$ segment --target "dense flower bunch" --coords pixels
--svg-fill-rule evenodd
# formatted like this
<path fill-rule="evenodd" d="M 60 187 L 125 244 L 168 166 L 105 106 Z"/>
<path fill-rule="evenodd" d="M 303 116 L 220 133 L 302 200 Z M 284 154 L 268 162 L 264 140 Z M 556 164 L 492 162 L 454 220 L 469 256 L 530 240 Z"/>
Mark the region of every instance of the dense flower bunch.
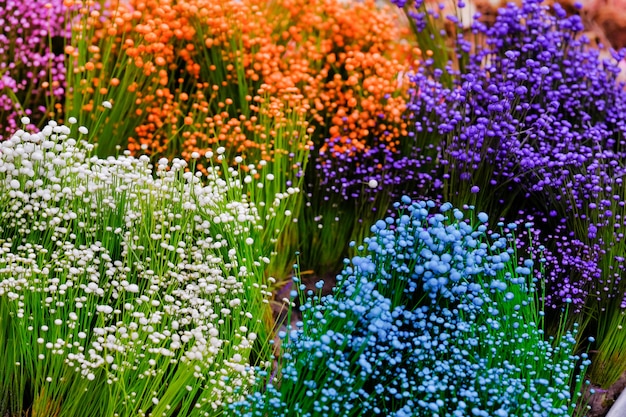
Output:
<path fill-rule="evenodd" d="M 312 155 L 307 185 L 310 197 L 310 206 L 302 215 L 307 232 L 303 232 L 303 262 L 308 266 L 310 260 L 320 260 L 318 271 L 335 273 L 345 252 L 321 253 L 317 248 L 325 246 L 329 242 L 336 242 L 346 249 L 349 240 L 362 238 L 370 223 L 389 207 L 391 200 L 412 188 L 425 187 L 430 178 L 419 171 L 426 157 L 407 139 L 412 133 L 412 124 L 405 118 L 407 94 L 411 84 L 407 78 L 407 66 L 417 67 L 422 51 L 411 49 L 411 43 L 405 44 L 401 40 L 412 39 L 407 24 L 384 7 L 378 10 L 375 5 L 368 3 L 354 3 L 347 7 L 331 1 L 322 1 L 314 8 L 306 6 L 302 22 L 308 22 L 302 31 L 305 54 L 315 59 L 305 92 L 313 104 L 311 111 L 314 115 L 316 130 L 315 150 Z M 321 48 L 314 46 L 320 34 L 326 41 Z M 330 16 L 326 20 L 317 16 Z"/>
<path fill-rule="evenodd" d="M 195 174 L 184 160 L 161 160 L 153 167 L 146 156 L 135 158 L 128 155 L 103 160 L 91 155 L 94 146 L 72 138 L 73 134 L 87 135 L 86 127 L 71 127 L 50 122 L 41 132 L 31 133 L 21 130 L 0 145 L 0 318 L 3 324 L 0 341 L 8 350 L 2 364 L 0 413 L 18 416 L 30 409 L 33 415 L 94 416 L 191 415 L 218 415 L 236 386 L 249 386 L 255 379 L 253 364 L 268 357 L 261 346 L 254 349 L 255 339 L 267 337 L 266 317 L 269 293 L 264 271 L 270 261 L 255 243 L 268 221 L 260 218 L 258 209 L 245 192 L 246 183 L 233 167 L 223 173 L 216 167 L 205 177 Z M 87 405 L 76 392 L 90 391 L 94 396 Z M 287 194 L 269 202 L 278 211 Z"/>
<path fill-rule="evenodd" d="M 133 156 L 148 155 L 153 164 L 163 157 L 179 157 L 194 162 L 194 168 L 207 175 L 213 165 L 223 159 L 256 180 L 268 178 L 267 182 L 250 191 L 255 200 L 269 203 L 259 208 L 259 216 L 272 216 L 270 203 L 276 195 L 301 186 L 310 148 L 310 128 L 301 94 L 295 88 L 285 88 L 275 95 L 259 76 L 255 78 L 249 71 L 259 60 L 253 57 L 268 41 L 272 25 L 260 15 L 257 3 L 199 1 L 159 2 L 138 0 L 129 2 L 99 2 L 80 9 L 73 14 L 72 41 L 65 49 L 70 77 L 68 81 L 67 115 L 89 128 L 98 143 L 97 155 L 105 157 L 127 148 Z M 287 247 L 293 243 L 285 242 L 287 248 L 278 254 L 287 259 L 281 263 L 291 266 L 294 250 Z M 275 235 L 275 229 L 268 226 L 263 240 L 269 248 Z M 293 206 L 284 213 L 295 211 Z M 277 270 L 278 277 L 285 275 Z"/>
<path fill-rule="evenodd" d="M 302 306 L 303 320 L 283 334 L 278 383 L 272 375 L 262 380 L 267 389 L 232 405 L 233 415 L 327 415 L 356 416 L 360 415 L 419 416 L 543 416 L 572 415 L 575 402 L 570 393 L 570 382 L 580 381 L 577 368 L 578 357 L 573 355 L 575 333 L 564 333 L 562 338 L 546 340 L 543 331 L 543 314 L 538 308 L 532 258 L 517 267 L 513 233 L 502 236 L 488 231 L 486 213 L 479 213 L 477 225 L 447 202 L 435 213 L 433 202 L 412 202 L 408 197 L 396 206 L 399 215 L 378 221 L 372 228 L 373 237 L 366 239 L 367 253 L 348 262 L 332 295 L 320 299 L 310 293 Z M 508 228 L 514 231 L 517 226 L 511 223 Z"/>
<path fill-rule="evenodd" d="M 556 247 L 561 249 L 571 244 L 580 248 L 581 254 L 594 254 L 595 268 L 590 265 L 586 268 L 588 272 L 599 269 L 603 273 L 587 277 L 571 284 L 574 292 L 585 289 L 589 292 L 585 300 L 579 300 L 578 304 L 579 308 L 593 300 L 605 304 L 610 299 L 616 299 L 615 308 L 625 308 L 626 286 L 620 281 L 624 268 L 624 237 L 622 229 L 625 224 L 626 189 L 623 184 L 624 169 L 620 166 L 621 154 L 602 150 L 602 146 L 597 146 L 580 169 L 562 170 L 562 176 L 556 182 L 563 181 L 567 193 L 558 192 L 549 185 L 551 194 L 562 196 L 555 198 L 555 205 L 559 213 L 572 213 L 564 224 L 570 231 L 570 242 L 557 243 Z M 561 286 L 563 282 L 555 281 L 556 286 Z M 608 305 L 598 306 L 604 310 Z"/>
<path fill-rule="evenodd" d="M 601 60 L 598 51 L 586 47 L 586 39 L 576 39 L 583 28 L 579 16 L 567 17 L 557 3 L 554 7 L 556 15 L 550 15 L 540 1 L 525 1 L 521 8 L 511 5 L 500 10 L 494 25 L 487 27 L 475 20 L 472 30 L 485 36 L 485 45 L 469 55 L 468 61 L 460 73 L 447 70 L 457 75 L 454 89 L 432 83 L 432 77 L 424 76 L 424 70 L 414 77 L 419 89 L 412 106 L 418 116 L 426 114 L 435 116 L 419 122 L 419 127 L 449 136 L 442 156 L 461 180 L 471 183 L 479 180 L 483 160 L 495 171 L 484 180 L 492 186 L 511 178 L 521 183 L 521 177 L 542 169 L 541 176 L 556 166 L 567 168 L 567 164 L 577 164 L 598 142 L 607 149 L 619 150 L 623 145 L 624 120 L 624 92 L 615 82 L 620 55 L 615 55 L 616 61 Z M 535 179 L 533 190 L 545 185 Z M 442 76 L 441 70 L 433 72 L 435 80 Z M 435 104 L 448 107 L 447 111 Z M 460 41 L 459 48 L 467 44 Z M 449 116 L 443 121 L 442 114 Z"/>
<path fill-rule="evenodd" d="M 565 296 L 571 297 L 570 293 L 587 295 L 583 303 L 579 301 L 579 306 L 593 312 L 597 312 L 598 318 L 594 323 L 599 341 L 599 352 L 594 365 L 590 371 L 590 376 L 597 383 L 603 386 L 608 386 L 618 379 L 626 369 L 624 362 L 624 348 L 626 341 L 621 331 L 626 322 L 624 315 L 626 304 L 626 282 L 623 278 L 625 266 L 626 243 L 623 230 L 626 225 L 626 187 L 623 182 L 625 172 L 623 167 L 624 153 L 607 149 L 602 144 L 598 144 L 582 168 L 568 172 L 567 192 L 558 201 L 559 210 L 567 216 L 566 224 L 575 242 L 587 253 L 593 253 L 593 258 L 589 259 L 585 269 L 578 274 L 563 275 L 553 283 L 555 292 L 565 290 Z M 563 248 L 567 243 L 555 244 L 557 249 Z M 558 194 L 554 190 L 550 190 L 554 194 Z"/>
<path fill-rule="evenodd" d="M 442 164 L 441 198 L 453 201 L 480 201 L 481 208 L 497 216 L 511 216 L 513 207 L 524 207 L 551 220 L 545 225 L 550 264 L 547 304 L 556 308 L 573 301 L 576 311 L 598 311 L 601 316 L 622 308 L 626 289 L 621 279 L 623 268 L 623 211 L 626 195 L 622 184 L 626 111 L 626 90 L 618 80 L 619 64 L 626 52 L 613 52 L 610 60 L 598 50 L 589 47 L 589 41 L 582 35 L 583 25 L 579 15 L 570 16 L 557 4 L 549 8 L 540 1 L 528 0 L 517 6 L 512 4 L 500 9 L 493 23 L 489 27 L 476 18 L 471 25 L 472 35 L 482 39 L 481 44 L 472 46 L 462 36 L 457 40 L 458 69 L 444 71 L 424 68 L 413 77 L 418 89 L 411 107 L 419 129 L 445 136 L 438 159 Z M 621 321 L 600 329 L 599 340 Z M 451 86 L 444 83 L 444 73 L 453 79 Z M 472 200 L 473 189 L 479 191 Z"/>
<path fill-rule="evenodd" d="M 0 25 L 3 29 L 0 35 L 0 140 L 7 139 L 17 129 L 20 117 L 28 115 L 35 124 L 48 117 L 50 112 L 55 109 L 54 104 L 60 103 L 64 94 L 65 76 L 63 53 L 63 43 L 67 36 L 63 11 L 63 2 L 59 0 L 38 0 L 27 3 L 9 0 L 4 2 L 0 10 Z"/>
<path fill-rule="evenodd" d="M 128 139 L 145 120 L 149 108 L 163 103 L 161 99 L 171 78 L 171 67 L 177 66 L 178 52 L 184 49 L 195 32 L 189 25 L 181 25 L 176 8 L 168 2 L 155 3 L 103 1 L 85 3 L 77 1 L 68 5 L 72 22 L 71 40 L 65 48 L 68 81 L 65 114 L 69 117 L 76 117 L 80 123 L 88 127 L 98 140 L 101 136 L 109 139 L 100 141 L 98 151 L 101 156 L 113 155 L 117 145 L 126 147 Z M 104 118 L 102 102 L 113 103 L 112 111 Z"/>
<path fill-rule="evenodd" d="M 91 1 L 69 0 L 57 6 L 64 19 L 57 19 L 55 24 L 69 24 L 65 39 L 59 45 L 67 82 L 57 82 L 56 115 L 62 118 L 75 117 L 99 143 L 96 151 L 102 158 L 128 148 L 133 156 L 148 155 L 154 164 L 161 157 L 180 157 L 189 161 L 194 153 L 200 154 L 195 167 L 205 173 L 212 162 L 203 156 L 221 146 L 228 161 L 238 156 L 247 161 L 243 169 L 264 160 L 271 164 L 278 154 L 289 156 L 292 169 L 285 179 L 287 186 L 297 186 L 305 171 L 304 157 L 314 149 L 312 169 L 307 170 L 309 190 L 323 190 L 325 195 L 312 203 L 310 219 L 330 217 L 324 210 L 325 198 L 338 198 L 343 204 L 358 195 L 372 200 L 365 213 L 386 209 L 390 201 L 377 201 L 375 194 L 384 187 L 398 193 L 414 186 L 424 187 L 431 178 L 417 173 L 424 156 L 405 139 L 413 125 L 404 118 L 409 84 L 405 68 L 417 66 L 421 51 L 405 40 L 410 37 L 409 25 L 395 9 L 370 2 L 346 4 L 337 0 L 318 0 L 307 4 L 286 0 L 267 3 L 257 0 L 217 2 L 209 0 L 159 1 Z M 349 209 L 346 213 L 350 227 L 371 221 Z M 416 180 L 402 179 L 403 168 L 411 166 Z M 312 241 L 316 238 L 302 234 L 300 241 Z M 350 233 L 338 240 L 347 242 Z M 281 162 L 277 172 L 286 170 Z"/>
<path fill-rule="evenodd" d="M 274 107 L 285 101 L 293 111 L 310 111 L 317 133 L 316 148 L 330 135 L 364 149 L 375 138 L 395 147 L 408 126 L 401 118 L 405 101 L 400 93 L 406 90 L 407 83 L 396 75 L 416 56 L 411 46 L 400 41 L 409 32 L 398 24 L 399 17 L 388 8 L 379 9 L 373 3 L 345 5 L 334 0 L 320 0 L 305 7 L 297 2 L 281 1 L 268 7 L 257 1 L 219 3 L 203 0 L 187 0 L 178 3 L 138 1 L 126 3 L 111 2 L 101 13 L 92 11 L 78 30 L 80 36 L 90 35 L 92 66 L 78 68 L 81 72 L 101 69 L 100 74 L 83 82 L 77 78 L 73 83 L 88 95 L 88 102 L 80 104 L 88 109 L 105 99 L 112 85 L 124 85 L 135 103 L 134 113 L 141 122 L 130 134 L 129 148 L 134 154 L 183 155 L 187 160 L 192 152 L 203 153 L 218 143 L 234 153 L 262 146 L 248 136 L 268 127 L 261 125 L 259 111 L 264 106 Z M 120 49 L 113 44 L 105 52 L 101 46 L 115 36 Z M 125 71 L 142 69 L 143 76 L 129 77 Z M 71 54 L 82 56 L 76 48 L 72 48 Z M 121 94 L 116 100 L 126 100 Z"/>
<path fill-rule="evenodd" d="M 255 60 L 254 55 L 268 40 L 269 27 L 265 20 L 255 18 L 259 8 L 256 2 L 214 2 L 198 0 L 191 0 L 168 4 L 165 10 L 156 2 L 131 1 L 131 5 L 144 11 L 139 22 L 159 27 L 166 25 L 170 36 L 165 39 L 149 39 L 148 44 L 167 45 L 170 50 L 171 60 L 160 60 L 160 87 L 153 101 L 146 110 L 147 116 L 131 137 L 130 148 L 133 153 L 139 152 L 141 147 L 149 154 L 164 155 L 184 155 L 187 159 L 192 152 L 204 152 L 218 143 L 235 153 L 248 148 L 258 148 L 262 146 L 246 136 L 264 128 L 257 121 L 256 106 L 265 98 L 260 77 L 251 73 Z M 167 10 L 167 16 L 162 15 Z"/>
<path fill-rule="evenodd" d="M 599 263 L 600 258 L 603 254 L 602 248 L 598 245 L 590 246 L 577 239 L 574 232 L 569 231 L 565 224 L 557 225 L 552 232 L 547 230 L 551 219 L 543 217 L 538 225 L 529 230 L 528 236 L 520 236 L 521 239 L 531 238 L 536 242 L 548 242 L 550 249 L 542 245 L 535 248 L 526 248 L 520 244 L 518 250 L 528 251 L 535 256 L 544 258 L 547 267 L 545 271 L 534 271 L 543 277 L 548 285 L 548 290 L 544 296 L 543 300 L 546 306 L 553 310 L 558 311 L 564 304 L 569 306 L 574 313 L 581 313 L 588 300 L 599 295 L 599 286 L 602 281 L 602 270 Z M 582 285 L 583 281 L 587 285 Z"/>
<path fill-rule="evenodd" d="M 5 0 L 0 14 L 0 143 L 0 344 L 11 347 L 0 364 L 0 415 L 87 416 L 224 415 L 554 416 L 575 414 L 583 376 L 606 388 L 626 371 L 626 242 L 623 231 L 626 226 L 626 90 L 621 71 L 626 51 L 597 50 L 586 38 L 578 8 L 527 0 L 500 8 L 497 14 L 467 16 L 481 4 L 435 5 L 430 2 L 391 0 L 400 8 L 365 2 L 274 0 L 53 0 L 28 4 Z M 274 338 L 271 292 L 280 287 L 291 295 L 281 301 L 299 310 Z M 313 291 L 305 275 L 334 276 L 342 269 L 331 294 L 321 281 Z M 289 284 L 296 251 L 300 251 L 294 282 Z M 94 400 L 86 404 L 78 394 L 87 391 Z M 42 124 L 49 117 L 61 118 L 63 123 Z M 593 348 L 593 367 L 584 353 Z"/>
<path fill-rule="evenodd" d="M 617 53 L 613 61 L 601 59 L 599 51 L 588 48 L 585 38 L 578 38 L 583 27 L 578 16 L 567 17 L 557 3 L 552 16 L 540 2 L 528 1 L 521 8 L 510 6 L 501 10 L 493 26 L 487 27 L 475 21 L 473 31 L 486 35 L 484 47 L 471 54 L 467 66 L 458 76 L 457 88 L 448 88 L 436 83 L 423 71 L 414 78 L 421 88 L 412 107 L 420 118 L 418 128 L 431 130 L 448 136 L 441 158 L 448 168 L 448 176 L 457 187 L 447 185 L 442 194 L 451 198 L 478 183 L 492 194 L 499 187 L 508 193 L 517 191 L 522 196 L 539 196 L 545 213 L 553 217 L 579 212 L 587 207 L 587 200 L 592 209 L 620 203 L 621 174 L 618 161 L 623 157 L 626 94 L 616 79 L 619 70 L 617 63 L 623 56 Z M 596 237 L 598 224 L 588 224 L 589 214 L 580 216 L 585 225 L 576 230 L 577 238 L 584 242 Z M 600 223 L 608 216 L 605 211 L 597 214 Z M 504 202 L 503 193 L 495 194 L 497 202 Z M 452 115 L 446 120 L 441 116 L 447 111 Z M 505 206 L 513 206 L 510 196 Z M 442 74 L 435 71 L 435 79 Z"/>

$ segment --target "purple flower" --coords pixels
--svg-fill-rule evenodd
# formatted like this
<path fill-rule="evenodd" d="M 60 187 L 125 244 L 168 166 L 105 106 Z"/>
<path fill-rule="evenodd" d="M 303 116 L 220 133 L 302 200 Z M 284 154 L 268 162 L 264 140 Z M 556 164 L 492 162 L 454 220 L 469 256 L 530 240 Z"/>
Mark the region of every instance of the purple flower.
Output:
<path fill-rule="evenodd" d="M 10 26 L 11 30 L 0 33 L 0 113 L 0 140 L 6 138 L 18 128 L 21 116 L 26 115 L 36 124 L 43 119 L 51 108 L 46 103 L 50 101 L 61 101 L 64 93 L 65 81 L 63 38 L 67 38 L 64 19 L 65 13 L 62 0 L 35 0 L 31 2 L 8 0 L 0 9 L 0 21 L 5 29 Z"/>
<path fill-rule="evenodd" d="M 489 212 L 491 218 L 513 215 L 505 210 L 512 207 L 525 207 L 546 220 L 544 238 L 547 279 L 550 283 L 549 304 L 555 306 L 568 299 L 579 308 L 591 299 L 611 297 L 611 291 L 626 292 L 626 284 L 616 284 L 613 275 L 622 267 L 614 263 L 611 253 L 623 251 L 626 189 L 620 180 L 626 173 L 622 166 L 626 155 L 626 91 L 623 84 L 618 82 L 619 64 L 626 55 L 626 51 L 613 52 L 607 60 L 607 53 L 591 48 L 582 33 L 583 25 L 579 16 L 567 16 L 557 3 L 552 14 L 539 0 L 524 0 L 520 6 L 510 4 L 500 10 L 493 24 L 489 25 L 477 21 L 471 26 L 472 36 L 479 35 L 484 41 L 467 53 L 466 43 L 457 43 L 457 55 L 467 57 L 461 70 L 448 69 L 445 74 L 433 65 L 425 65 L 412 77 L 417 90 L 409 107 L 416 125 L 416 139 L 444 140 L 437 147 L 438 173 L 431 171 L 443 199 L 459 205 L 481 188 L 490 192 L 480 199 L 480 209 Z"/>

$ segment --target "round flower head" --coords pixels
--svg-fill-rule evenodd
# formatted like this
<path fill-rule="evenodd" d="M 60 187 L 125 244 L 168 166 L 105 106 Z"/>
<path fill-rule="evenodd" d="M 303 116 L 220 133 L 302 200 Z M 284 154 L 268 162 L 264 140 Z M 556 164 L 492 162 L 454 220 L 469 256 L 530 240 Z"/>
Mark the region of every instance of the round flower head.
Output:
<path fill-rule="evenodd" d="M 368 250 L 347 262 L 332 294 L 318 299 L 311 295 L 302 299 L 303 325 L 282 342 L 278 372 L 270 381 L 258 379 L 260 391 L 232 404 L 226 414 L 252 416 L 269 414 L 283 416 L 298 414 L 310 416 L 323 414 L 344 415 L 414 415 L 411 410 L 424 410 L 422 415 L 465 416 L 470 408 L 473 415 L 570 415 L 577 401 L 571 399 L 569 382 L 574 379 L 578 357 L 572 354 L 575 342 L 574 335 L 568 332 L 556 342 L 544 339 L 542 327 L 531 318 L 537 314 L 532 280 L 514 273 L 514 260 L 506 254 L 514 251 L 506 237 L 491 237 L 487 230 L 477 230 L 470 223 L 471 214 L 460 219 L 446 215 L 452 209 L 437 210 L 433 202 L 413 202 L 405 198 L 397 206 L 399 217 L 377 221 L 371 228 L 373 235 L 365 240 Z M 541 360 L 544 367 L 536 369 L 536 360 Z"/>
<path fill-rule="evenodd" d="M 162 161 L 154 168 L 147 156 L 136 158 L 126 155 L 104 159 L 93 156 L 94 145 L 74 139 L 75 129 L 51 122 L 39 132 L 29 133 L 21 130 L 0 145 L 0 191 L 7 197 L 0 213 L 0 302 L 4 307 L 0 316 L 12 338 L 0 338 L 6 346 L 29 345 L 31 350 L 12 349 L 5 369 L 16 378 L 0 383 L 0 389 L 23 398 L 35 398 L 33 407 L 43 407 L 61 399 L 68 402 L 77 395 L 75 383 L 107 402 L 112 414 L 142 415 L 144 406 L 183 410 L 185 415 L 213 413 L 234 400 L 233 391 L 237 386 L 247 390 L 255 378 L 254 359 L 269 360 L 268 350 L 255 348 L 255 339 L 265 337 L 268 331 L 260 318 L 269 312 L 269 290 L 264 271 L 270 260 L 257 242 L 271 214 L 262 220 L 258 209 L 233 174 L 215 169 L 202 179 L 188 170 L 185 160 Z M 99 402 L 81 405 L 81 413 L 101 415 Z M 16 415 L 22 413 L 22 402 L 0 405 L 4 411 Z M 26 384 L 19 366 L 41 376 Z M 285 196 L 274 196 L 273 207 L 280 211 Z M 75 382 L 61 385 L 50 392 L 50 382 L 63 380 Z"/>

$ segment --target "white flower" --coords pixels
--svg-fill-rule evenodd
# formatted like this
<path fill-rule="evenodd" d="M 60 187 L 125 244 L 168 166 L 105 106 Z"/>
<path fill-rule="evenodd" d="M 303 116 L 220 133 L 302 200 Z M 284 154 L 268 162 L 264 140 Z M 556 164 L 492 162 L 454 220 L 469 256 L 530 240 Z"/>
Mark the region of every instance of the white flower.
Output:
<path fill-rule="evenodd" d="M 113 308 L 111 306 L 105 305 L 98 305 L 96 308 L 97 311 L 100 312 L 107 314 L 111 314 L 113 312 Z"/>
<path fill-rule="evenodd" d="M 88 130 L 85 126 L 80 126 L 78 129 L 78 131 L 82 134 L 87 135 L 89 131 Z"/>
<path fill-rule="evenodd" d="M 379 184 L 377 180 L 373 179 L 372 179 L 368 182 L 368 186 L 373 189 L 378 187 Z"/>
<path fill-rule="evenodd" d="M 29 117 L 24 116 L 24 117 L 21 118 L 21 123 L 25 125 L 31 124 L 29 123 L 31 122 Z"/>
<path fill-rule="evenodd" d="M 109 101 L 104 101 L 102 104 L 104 108 L 111 109 L 112 107 L 112 103 Z"/>

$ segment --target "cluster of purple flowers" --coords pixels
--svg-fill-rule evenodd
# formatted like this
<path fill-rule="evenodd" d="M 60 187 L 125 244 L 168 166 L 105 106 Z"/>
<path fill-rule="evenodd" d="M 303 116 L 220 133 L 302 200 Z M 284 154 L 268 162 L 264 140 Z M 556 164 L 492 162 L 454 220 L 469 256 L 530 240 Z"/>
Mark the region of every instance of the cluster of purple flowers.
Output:
<path fill-rule="evenodd" d="M 0 79 L 0 140 L 7 138 L 21 126 L 20 120 L 21 116 L 29 116 L 33 122 L 38 122 L 49 116 L 47 112 L 52 108 L 55 102 L 60 102 L 64 94 L 65 76 L 63 47 L 67 35 L 64 20 L 63 2 L 59 0 L 36 0 L 29 2 L 6 0 L 0 8 Z M 31 109 L 32 103 L 38 103 L 38 107 Z"/>
<path fill-rule="evenodd" d="M 413 202 L 407 197 L 395 205 L 398 215 L 377 221 L 372 227 L 373 236 L 365 240 L 364 253 L 347 262 L 333 293 L 318 300 L 311 293 L 302 305 L 303 321 L 281 334 L 280 384 L 262 371 L 259 382 L 265 388 L 230 406 L 230 414 L 247 416 L 328 415 L 354 416 L 371 415 L 400 416 L 544 416 L 571 415 L 573 404 L 569 383 L 574 380 L 579 358 L 571 354 L 576 340 L 570 332 L 557 341 L 544 340 L 541 318 L 534 304 L 533 261 L 529 259 L 517 267 L 512 234 L 489 233 L 486 213 L 478 213 L 478 224 L 473 224 L 462 211 L 444 203 L 436 213 L 434 201 Z"/>
<path fill-rule="evenodd" d="M 457 204 L 472 201 L 496 218 L 512 218 L 520 207 L 546 219 L 538 238 L 546 247 L 541 250 L 548 267 L 540 272 L 547 280 L 546 304 L 557 311 L 565 304 L 574 306 L 574 311 L 581 311 L 591 300 L 606 303 L 607 299 L 619 299 L 618 307 L 624 307 L 626 291 L 620 277 L 623 271 L 624 198 L 626 194 L 623 183 L 624 135 L 626 128 L 626 92 L 617 79 L 625 52 L 615 52 L 608 59 L 604 52 L 590 48 L 582 34 L 583 25 L 579 15 L 568 16 L 557 3 L 551 10 L 539 0 L 525 0 L 521 6 L 510 5 L 500 10 L 492 26 L 483 25 L 478 16 L 471 27 L 471 36 L 484 41 L 470 49 L 462 36 L 457 41 L 457 54 L 462 57 L 462 68 L 439 70 L 433 61 L 428 61 L 412 75 L 412 99 L 407 117 L 413 127 L 401 148 L 394 151 L 383 145 L 374 148 L 357 158 L 348 153 L 336 155 L 315 166 L 327 191 L 326 200 L 338 196 L 347 201 L 372 200 L 383 193 L 393 198 L 407 192 Z M 424 26 L 424 14 L 412 14 L 413 19 L 421 19 L 418 28 Z M 422 10 L 419 0 L 411 10 Z"/>
<path fill-rule="evenodd" d="M 438 157 L 440 180 L 432 182 L 439 190 L 434 197 L 457 203 L 468 201 L 474 187 L 482 190 L 478 200 L 481 208 L 496 217 L 511 217 L 511 208 L 524 207 L 533 212 L 541 212 L 552 221 L 543 237 L 550 236 L 548 260 L 552 268 L 548 276 L 550 305 L 554 306 L 573 298 L 580 309 L 590 295 L 601 300 L 616 291 L 624 295 L 624 287 L 619 285 L 619 273 L 608 269 L 624 270 L 619 258 L 623 238 L 625 189 L 622 181 L 626 126 L 626 89 L 616 80 L 620 70 L 618 64 L 626 55 L 626 51 L 614 52 L 608 59 L 604 52 L 591 48 L 582 34 L 583 26 L 580 16 L 569 15 L 556 3 L 551 9 L 539 0 L 525 0 L 520 7 L 512 4 L 500 9 L 493 25 L 482 24 L 478 15 L 470 29 L 473 37 L 484 40 L 468 54 L 467 43 L 461 37 L 457 48 L 463 67 L 455 70 L 448 68 L 446 74 L 452 76 L 453 86 L 441 82 L 444 71 L 425 66 L 414 75 L 415 93 L 411 108 L 417 129 L 441 141 Z"/>
<path fill-rule="evenodd" d="M 466 29 L 459 24 L 456 33 L 467 33 L 456 38 L 456 61 L 452 63 L 430 62 L 414 75 L 414 98 L 410 107 L 417 129 L 430 135 L 430 143 L 439 143 L 437 160 L 440 181 L 434 181 L 436 199 L 457 203 L 471 201 L 497 219 L 518 216 L 520 209 L 541 219 L 536 229 L 544 263 L 534 271 L 546 279 L 545 304 L 558 311 L 565 306 L 573 306 L 570 312 L 587 314 L 584 323 L 597 334 L 599 352 L 591 373 L 594 382 L 607 387 L 626 369 L 619 357 L 626 339 L 612 332 L 625 324 L 621 311 L 626 308 L 625 253 L 626 188 L 623 182 L 626 156 L 626 88 L 620 77 L 620 64 L 626 57 L 626 51 L 594 50 L 583 35 L 583 22 L 577 14 L 570 15 L 557 3 L 549 7 L 540 0 L 524 0 L 520 5 L 510 4 L 500 9 L 492 23 L 484 24 L 478 14 Z M 417 1 L 411 10 L 423 10 L 421 2 Z M 415 16 L 419 27 L 424 15 Z M 481 191 L 471 198 L 474 188 Z"/>
<path fill-rule="evenodd" d="M 429 170 L 433 163 L 432 158 L 429 154 L 416 147 L 411 148 L 408 152 L 393 150 L 384 142 L 364 152 L 336 152 L 330 157 L 321 151 L 314 167 L 320 178 L 320 184 L 323 189 L 323 199 L 327 201 L 334 195 L 338 195 L 342 201 L 350 201 L 361 198 L 372 201 L 376 198 L 376 194 L 383 191 L 392 198 L 398 197 L 409 190 L 425 190 L 432 183 L 432 176 Z M 332 149 L 336 139 L 331 138 L 326 140 L 329 149 Z M 366 186 L 371 183 L 376 186 Z"/>
<path fill-rule="evenodd" d="M 466 37 L 460 36 L 456 41 L 457 66 L 427 60 L 412 76 L 412 97 L 406 117 L 412 127 L 402 147 L 393 151 L 381 145 L 356 158 L 347 153 L 323 160 L 332 162 L 315 165 L 326 191 L 326 200 L 339 196 L 346 201 L 373 200 L 383 193 L 394 199 L 405 193 L 458 204 L 473 202 L 496 218 L 511 218 L 520 207 L 550 219 L 543 236 L 550 265 L 548 275 L 548 304 L 558 309 L 564 301 L 572 299 L 579 310 L 590 298 L 603 300 L 612 293 L 626 293 L 619 283 L 619 272 L 607 276 L 607 269 L 623 270 L 617 258 L 621 250 L 624 196 L 622 181 L 626 124 L 626 90 L 618 83 L 619 65 L 626 52 L 607 53 L 590 47 L 582 33 L 584 28 L 580 16 L 567 14 L 557 3 L 551 9 L 539 0 L 524 0 L 520 6 L 511 4 L 500 10 L 493 24 L 485 25 L 477 15 Z M 424 27 L 426 16 L 420 0 L 407 9 L 419 28 Z M 470 47 L 469 36 L 482 42 Z"/>

